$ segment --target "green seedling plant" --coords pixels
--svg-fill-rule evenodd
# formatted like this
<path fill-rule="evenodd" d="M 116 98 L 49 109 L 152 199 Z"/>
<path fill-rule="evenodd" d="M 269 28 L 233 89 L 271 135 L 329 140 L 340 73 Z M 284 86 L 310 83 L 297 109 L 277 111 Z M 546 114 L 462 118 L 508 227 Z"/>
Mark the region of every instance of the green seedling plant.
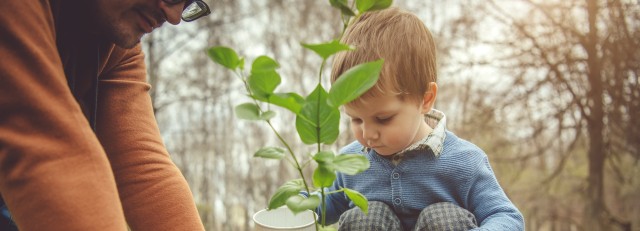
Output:
<path fill-rule="evenodd" d="M 357 174 L 369 168 L 369 162 L 363 155 L 353 154 L 345 154 L 337 155 L 331 151 L 323 150 L 322 144 L 331 145 L 338 139 L 340 116 L 339 107 L 355 99 L 375 85 L 382 68 L 383 60 L 372 61 L 355 66 L 343 73 L 328 91 L 322 86 L 323 70 L 328 58 L 339 52 L 358 49 L 342 43 L 339 38 L 329 42 L 317 44 L 300 44 L 320 56 L 322 61 L 317 79 L 318 83 L 313 91 L 304 97 L 294 92 L 275 92 L 282 80 L 277 70 L 281 65 L 269 56 L 259 56 L 252 62 L 250 70 L 245 70 L 245 59 L 239 56 L 237 52 L 229 47 L 217 46 L 208 49 L 208 55 L 215 62 L 232 71 L 243 83 L 251 102 L 243 103 L 235 107 L 236 116 L 242 119 L 265 122 L 273 132 L 284 147 L 262 147 L 253 156 L 268 159 L 284 159 L 297 169 L 300 178 L 288 181 L 278 188 L 268 203 L 268 210 L 286 205 L 294 214 L 307 210 L 315 210 L 318 206 L 322 206 L 322 220 L 319 224 L 314 212 L 316 230 L 336 230 L 325 224 L 326 203 L 322 198 L 329 194 L 343 192 L 358 207 L 364 212 L 368 212 L 368 201 L 362 194 L 352 189 L 344 188 L 334 191 L 327 191 L 336 178 L 336 172 L 347 174 Z M 270 105 L 282 107 L 295 114 L 295 126 L 300 139 L 305 145 L 315 145 L 315 151 L 303 162 L 299 155 L 295 154 L 288 142 L 283 138 L 271 122 L 277 114 L 270 109 Z M 330 5 L 340 10 L 343 23 L 341 37 L 353 17 L 359 17 L 365 12 L 387 8 L 392 4 L 392 0 L 354 0 L 349 7 L 348 0 L 329 0 Z M 312 176 L 312 185 L 307 181 L 302 168 L 310 166 L 311 159 L 317 163 Z M 303 197 L 300 192 L 312 192 Z"/>

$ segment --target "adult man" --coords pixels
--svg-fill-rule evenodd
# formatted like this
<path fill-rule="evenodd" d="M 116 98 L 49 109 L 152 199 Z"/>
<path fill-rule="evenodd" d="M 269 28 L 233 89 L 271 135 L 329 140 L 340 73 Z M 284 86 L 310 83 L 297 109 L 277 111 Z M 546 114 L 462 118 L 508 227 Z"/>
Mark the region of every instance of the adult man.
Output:
<path fill-rule="evenodd" d="M 191 193 L 184 178 L 171 160 L 163 145 L 152 110 L 143 57 L 139 43 L 141 36 L 166 22 L 179 24 L 185 5 L 207 6 L 202 2 L 189 0 L 12 0 L 0 2 L 0 192 L 19 230 L 127 230 L 127 225 L 133 230 L 203 230 Z M 208 12 L 208 8 L 187 10 L 196 15 L 182 15 L 185 20 L 192 20 Z"/>

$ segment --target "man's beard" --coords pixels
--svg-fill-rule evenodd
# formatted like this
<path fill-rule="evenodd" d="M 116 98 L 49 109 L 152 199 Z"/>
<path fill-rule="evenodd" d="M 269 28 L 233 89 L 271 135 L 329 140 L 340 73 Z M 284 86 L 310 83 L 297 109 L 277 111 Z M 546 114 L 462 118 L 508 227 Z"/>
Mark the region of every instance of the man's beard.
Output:
<path fill-rule="evenodd" d="M 143 33 L 138 31 L 134 25 L 122 18 L 128 9 L 120 12 L 105 12 L 109 9 L 100 5 L 100 0 L 88 0 L 85 4 L 89 5 L 89 10 L 84 18 L 91 19 L 94 20 L 86 20 L 91 22 L 90 30 L 94 32 L 96 37 L 106 42 L 112 43 L 118 46 L 126 49 L 135 47 L 139 43 Z M 89 15 L 89 12 L 93 12 L 93 15 Z M 101 0 L 104 1 L 111 1 L 109 0 Z"/>

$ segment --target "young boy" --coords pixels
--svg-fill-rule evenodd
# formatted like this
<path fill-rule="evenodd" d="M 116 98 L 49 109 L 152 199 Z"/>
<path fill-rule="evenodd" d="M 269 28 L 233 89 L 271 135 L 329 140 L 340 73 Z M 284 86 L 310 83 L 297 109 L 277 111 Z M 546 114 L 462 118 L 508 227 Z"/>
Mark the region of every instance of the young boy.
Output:
<path fill-rule="evenodd" d="M 358 153 L 364 155 L 370 160 L 371 168 L 357 175 L 339 174 L 330 191 L 345 187 L 357 190 L 369 199 L 369 213 L 365 216 L 342 192 L 327 195 L 327 223 L 333 223 L 339 220 L 339 230 L 467 230 L 476 228 L 480 230 L 524 230 L 523 216 L 507 197 L 500 186 L 483 151 L 469 142 L 459 138 L 445 129 L 446 117 L 442 112 L 433 109 L 437 94 L 436 46 L 429 31 L 415 15 L 397 8 L 391 8 L 365 14 L 348 28 L 342 42 L 356 47 L 355 51 L 341 53 L 334 57 L 332 83 L 345 71 L 358 64 L 383 58 L 384 64 L 379 80 L 374 87 L 359 98 L 345 105 L 345 112 L 351 119 L 351 129 L 358 141 L 343 148 L 340 153 Z"/>

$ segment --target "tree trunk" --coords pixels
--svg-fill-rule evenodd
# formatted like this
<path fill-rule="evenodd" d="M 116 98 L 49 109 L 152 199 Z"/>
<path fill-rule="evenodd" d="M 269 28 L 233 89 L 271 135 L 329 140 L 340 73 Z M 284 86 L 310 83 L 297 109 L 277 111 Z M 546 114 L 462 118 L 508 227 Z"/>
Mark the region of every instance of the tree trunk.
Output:
<path fill-rule="evenodd" d="M 590 89 L 587 95 L 589 103 L 586 106 L 590 112 L 587 116 L 587 128 L 589 139 L 588 160 L 589 164 L 587 181 L 588 185 L 587 190 L 587 200 L 583 222 L 584 230 L 604 230 L 606 219 L 606 213 L 604 204 L 603 191 L 604 170 L 605 158 L 604 138 L 603 134 L 604 128 L 603 87 L 601 64 L 598 52 L 597 43 L 598 45 L 597 17 L 599 8 L 597 0 L 590 0 L 587 2 L 589 26 L 589 33 L 585 44 L 588 57 L 587 61 L 589 71 L 588 78 Z"/>

